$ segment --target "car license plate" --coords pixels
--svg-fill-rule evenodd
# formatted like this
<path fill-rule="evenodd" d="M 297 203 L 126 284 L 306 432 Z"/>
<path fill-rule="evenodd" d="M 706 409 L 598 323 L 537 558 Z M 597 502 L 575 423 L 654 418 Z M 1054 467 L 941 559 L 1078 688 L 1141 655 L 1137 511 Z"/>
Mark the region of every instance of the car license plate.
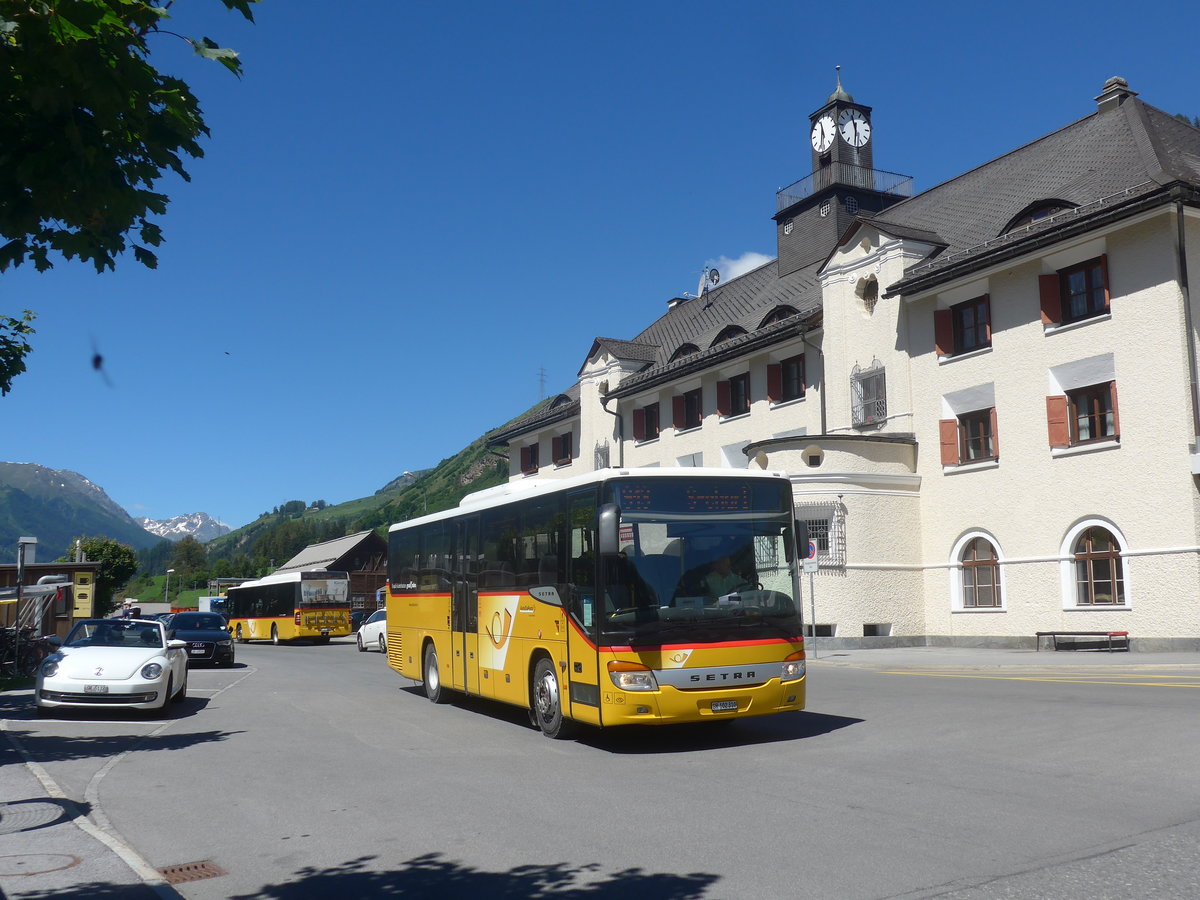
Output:
<path fill-rule="evenodd" d="M 713 712 L 721 711 L 734 711 L 738 709 L 738 703 L 734 700 L 728 700 L 724 701 L 712 701 L 711 708 Z"/>
<path fill-rule="evenodd" d="M 106 694 L 109 690 L 109 686 L 102 684 L 86 684 L 84 687 L 84 692 L 94 694 Z"/>
<path fill-rule="evenodd" d="M 201 655 L 205 652 L 203 648 L 194 649 L 190 650 L 190 655 Z"/>

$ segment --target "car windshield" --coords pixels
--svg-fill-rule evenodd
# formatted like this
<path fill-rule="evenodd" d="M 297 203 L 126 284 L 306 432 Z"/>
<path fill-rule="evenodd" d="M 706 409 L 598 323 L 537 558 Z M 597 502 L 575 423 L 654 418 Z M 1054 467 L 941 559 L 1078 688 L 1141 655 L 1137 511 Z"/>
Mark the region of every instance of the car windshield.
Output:
<path fill-rule="evenodd" d="M 179 613 L 171 620 L 170 627 L 175 630 L 225 630 L 224 620 L 217 615 L 205 614 L 187 614 Z"/>
<path fill-rule="evenodd" d="M 108 620 L 87 620 L 77 623 L 64 642 L 64 647 L 125 647 L 134 649 L 163 648 L 164 644 L 162 628 L 156 622 L 121 620 L 110 619 Z"/>

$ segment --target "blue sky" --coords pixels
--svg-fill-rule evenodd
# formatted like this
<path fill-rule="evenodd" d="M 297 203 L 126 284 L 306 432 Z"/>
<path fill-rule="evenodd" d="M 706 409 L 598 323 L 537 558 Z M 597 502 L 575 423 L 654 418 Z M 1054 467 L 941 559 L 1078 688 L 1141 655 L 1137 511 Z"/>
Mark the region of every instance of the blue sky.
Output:
<path fill-rule="evenodd" d="M 704 265 L 774 252 L 774 192 L 809 173 L 808 118 L 835 88 L 835 64 L 854 100 L 873 107 L 875 167 L 912 176 L 921 191 L 1091 113 L 1105 79 L 1121 74 L 1144 100 L 1171 113 L 1200 114 L 1194 65 L 1198 10 L 1191 4 L 1006 3 L 998 4 L 539 2 L 515 3 L 265 0 L 251 26 L 213 0 L 177 0 L 173 28 L 238 49 L 246 70 L 241 82 L 166 35 L 154 39 L 155 65 L 186 78 L 200 99 L 212 134 L 188 184 L 166 178 L 160 185 L 171 197 L 157 271 L 125 258 L 114 274 L 63 261 L 43 275 L 27 267 L 0 276 L 0 312 L 39 314 L 28 370 L 0 402 L 0 459 L 79 471 L 135 516 L 161 518 L 203 510 L 235 527 L 290 499 L 336 503 L 369 495 L 403 471 L 428 468 L 540 400 L 571 385 L 594 336 L 630 338 L 665 311 L 669 298 L 694 290 Z M 107 381 L 90 367 L 94 351 L 104 354 Z"/>

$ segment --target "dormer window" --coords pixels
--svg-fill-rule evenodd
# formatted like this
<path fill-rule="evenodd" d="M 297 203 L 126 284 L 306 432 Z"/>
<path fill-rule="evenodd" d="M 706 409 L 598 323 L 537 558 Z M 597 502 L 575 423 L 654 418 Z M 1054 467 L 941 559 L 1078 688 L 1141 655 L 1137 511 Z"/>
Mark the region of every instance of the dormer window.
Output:
<path fill-rule="evenodd" d="M 719 333 L 710 346 L 715 346 L 746 334 L 745 329 L 737 326 L 728 326 Z"/>
<path fill-rule="evenodd" d="M 1034 224 L 1057 214 L 1074 208 L 1074 205 L 1063 200 L 1051 199 L 1044 199 L 1028 206 L 1014 217 L 1000 233 L 1005 234 Z"/>
<path fill-rule="evenodd" d="M 790 306 L 783 305 L 775 308 L 763 319 L 759 326 L 761 328 L 771 325 L 789 318 L 797 314 L 797 310 Z"/>
<path fill-rule="evenodd" d="M 690 355 L 700 352 L 696 345 L 688 343 L 681 346 L 673 353 L 669 361 L 672 362 Z"/>

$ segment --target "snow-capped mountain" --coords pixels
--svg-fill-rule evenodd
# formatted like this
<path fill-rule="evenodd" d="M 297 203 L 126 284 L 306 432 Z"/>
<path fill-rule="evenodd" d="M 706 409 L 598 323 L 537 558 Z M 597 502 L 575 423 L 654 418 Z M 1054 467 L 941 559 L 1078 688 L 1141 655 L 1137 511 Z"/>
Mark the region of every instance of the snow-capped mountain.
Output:
<path fill-rule="evenodd" d="M 178 516 L 164 520 L 154 520 L 146 518 L 135 518 L 136 523 L 147 531 L 162 538 L 176 542 L 190 535 L 200 542 L 205 543 L 230 532 L 232 527 L 211 518 L 207 513 L 199 512 L 191 514 Z"/>

